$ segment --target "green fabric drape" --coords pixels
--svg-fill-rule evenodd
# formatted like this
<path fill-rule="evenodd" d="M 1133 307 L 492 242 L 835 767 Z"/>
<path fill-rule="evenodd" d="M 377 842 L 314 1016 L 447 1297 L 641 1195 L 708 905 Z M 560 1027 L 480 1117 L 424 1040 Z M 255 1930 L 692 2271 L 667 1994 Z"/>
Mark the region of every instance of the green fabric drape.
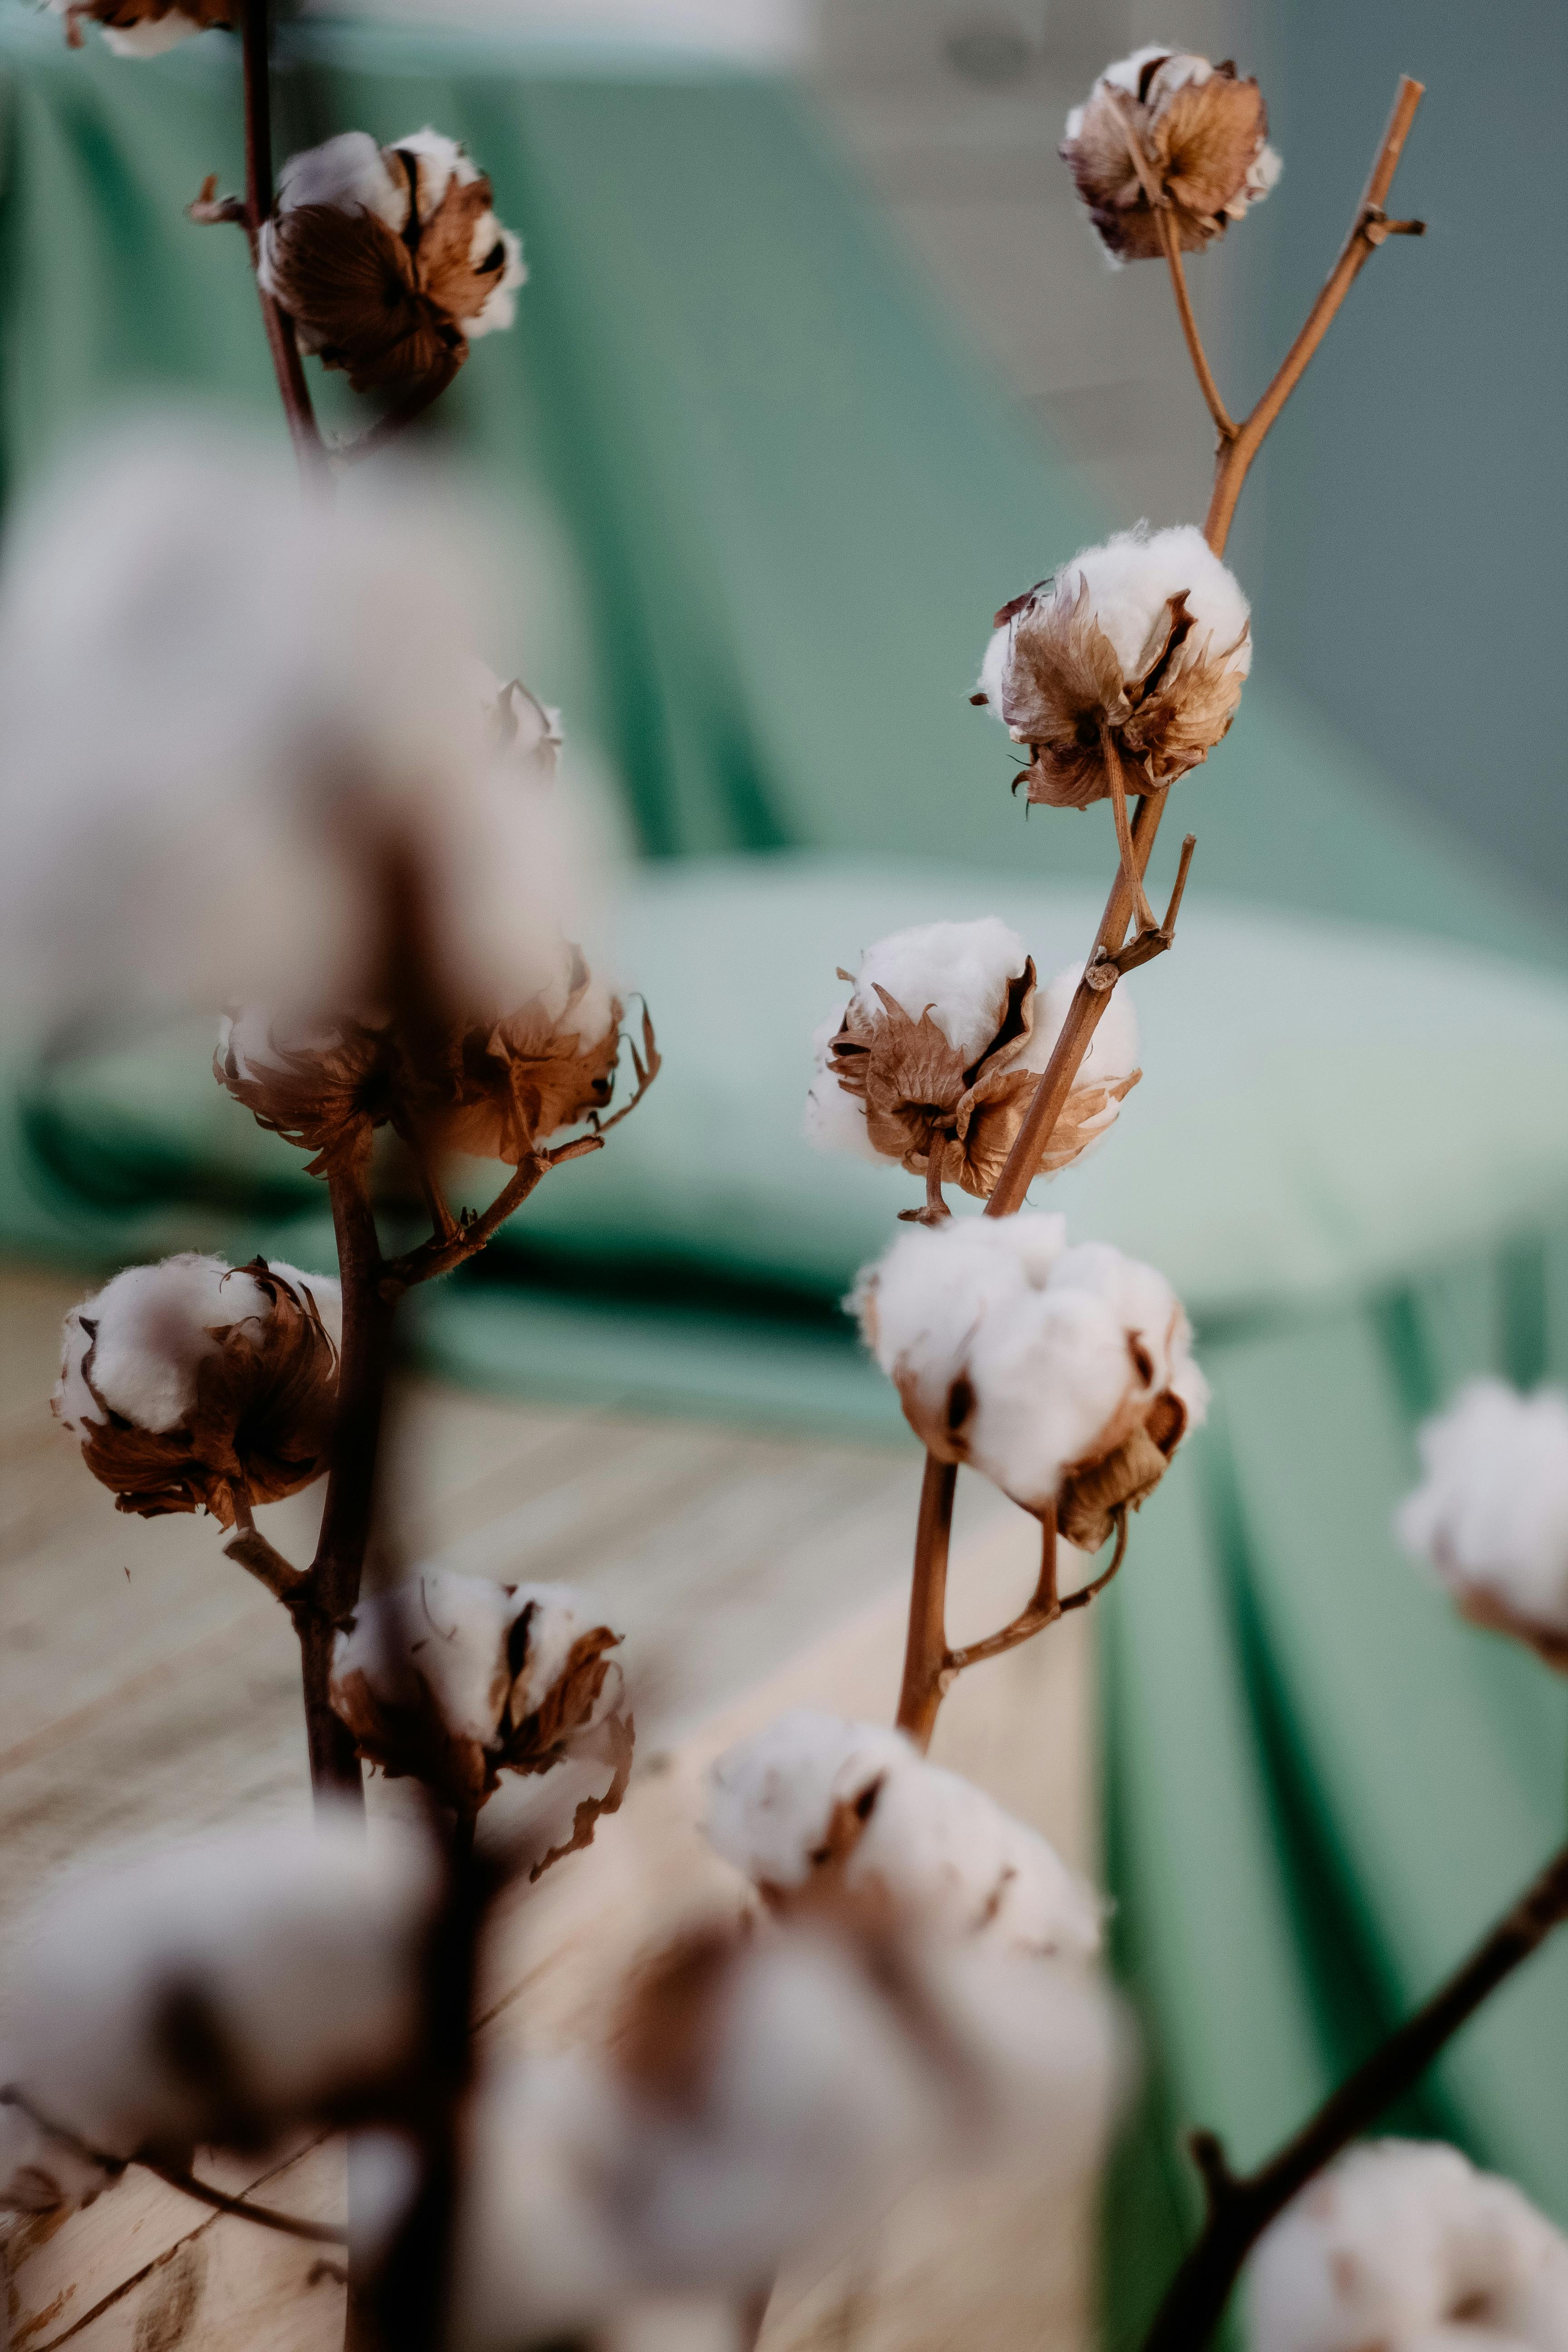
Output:
<path fill-rule="evenodd" d="M 432 119 L 479 155 L 532 266 L 516 331 L 481 343 L 431 425 L 549 575 L 525 644 L 480 649 L 564 704 L 620 792 L 628 838 L 676 878 L 638 900 L 639 952 L 669 957 L 670 1117 L 655 1096 L 623 1133 L 625 1184 L 606 1152 L 518 1242 L 532 1289 L 444 1292 L 424 1333 L 432 1358 L 471 1378 L 506 1383 L 542 1353 L 584 1394 L 892 1426 L 890 1399 L 833 1321 L 831 1295 L 895 1202 L 788 1153 L 809 1025 L 833 1001 L 832 970 L 883 929 L 1027 874 L 1058 892 L 1063 961 L 1082 945 L 1075 877 L 1101 887 L 1114 858 L 1106 813 L 1023 821 L 1000 732 L 965 700 L 993 607 L 1107 523 L 978 372 L 859 205 L 795 92 L 746 74 L 631 71 L 496 41 L 353 29 L 289 33 L 279 74 L 279 152 L 356 122 L 384 139 Z M 1110 1864 L 1121 1968 L 1150 2031 L 1150 2105 L 1119 2175 L 1108 2267 L 1114 2341 L 1124 2342 L 1189 2214 L 1173 2134 L 1196 2122 L 1224 2129 L 1243 2163 L 1288 2129 L 1387 2019 L 1426 1989 L 1561 1833 L 1567 1700 L 1537 1664 L 1463 1628 L 1391 1548 L 1387 1516 L 1413 1473 L 1412 1421 L 1458 1378 L 1497 1362 L 1527 1378 L 1564 1360 L 1563 1044 L 1522 974 L 1500 975 L 1494 1022 L 1466 1018 L 1467 952 L 1410 969 L 1399 1060 L 1376 1064 L 1389 998 L 1358 1000 L 1346 971 L 1394 971 L 1411 934 L 1562 963 L 1563 943 L 1272 684 L 1265 643 L 1236 730 L 1181 799 L 1199 842 L 1188 948 L 1142 979 L 1150 1076 L 1109 1145 L 1056 1199 L 1144 1255 L 1189 1249 L 1216 1412 L 1138 1523 L 1133 1560 L 1103 1614 Z M 58 23 L 5 0 L 0 9 L 0 461 L 8 495 L 25 490 L 100 416 L 133 397 L 203 394 L 279 428 L 240 239 L 181 216 L 205 172 L 238 180 L 237 56 L 216 34 L 142 67 L 62 48 Z M 206 1097 L 195 1110 L 155 1058 L 139 1070 L 78 1074 L 50 1093 L 52 1132 L 103 1185 L 98 1207 L 63 1202 L 13 1120 L 4 1139 L 12 1243 L 110 1254 L 218 1239 L 321 1262 L 297 1169 L 251 1159 Z M 1458 2046 L 1415 2110 L 1568 2220 L 1568 1960 L 1543 1958 Z M 767 1010 L 741 1139 L 694 1215 L 684 1196 L 693 1119 L 738 1124 L 734 1082 L 698 1063 L 714 1024 L 743 1029 L 752 996 Z M 770 935 L 723 854 L 784 851 L 837 859 L 841 887 L 819 873 Z M 1318 940 L 1270 930 L 1269 908 L 1383 927 Z M 928 861 L 907 888 L 867 877 L 896 857 Z M 1245 1024 L 1266 980 L 1289 1019 Z M 706 916 L 678 860 L 710 866 Z M 343 424 L 353 404 L 328 384 L 322 411 Z"/>

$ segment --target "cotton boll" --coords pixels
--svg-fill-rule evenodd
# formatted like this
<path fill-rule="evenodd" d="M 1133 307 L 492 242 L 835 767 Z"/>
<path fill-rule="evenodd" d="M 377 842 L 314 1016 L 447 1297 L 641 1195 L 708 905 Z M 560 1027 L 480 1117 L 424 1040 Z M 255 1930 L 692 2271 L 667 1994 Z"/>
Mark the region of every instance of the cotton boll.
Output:
<path fill-rule="evenodd" d="M 1251 661 L 1248 606 L 1237 583 L 1193 525 L 1151 532 L 1142 524 L 1098 547 L 1084 550 L 1048 581 L 1005 606 L 986 656 L 986 699 L 1017 741 L 1029 745 L 1033 757 L 1026 773 L 1030 801 L 1081 808 L 1111 794 L 1117 773 L 1129 793 L 1160 790 L 1202 762 L 1230 727 Z"/>
<path fill-rule="evenodd" d="M 1386 2140 L 1354 2146 L 1306 2188 L 1266 2231 L 1247 2266 L 1251 2352 L 1361 2352 L 1369 2342 L 1405 2347 L 1452 2336 L 1466 2352 L 1485 2352 L 1491 2337 L 1518 2342 L 1536 2352 L 1564 2352 L 1568 2345 L 1568 2243 L 1509 2181 L 1475 2170 L 1457 2150 L 1438 2145 Z"/>
<path fill-rule="evenodd" d="M 1454 1591 L 1491 1594 L 1509 1609 L 1551 1633 L 1568 1636 L 1568 1396 L 1544 1389 L 1527 1398 L 1493 1379 L 1467 1386 L 1446 1412 L 1424 1423 L 1418 1442 L 1426 1478 L 1398 1511 L 1397 1532 L 1407 1551 L 1428 1559 Z"/>
<path fill-rule="evenodd" d="M 246 1268 L 229 1269 L 221 1259 L 186 1253 L 153 1265 L 127 1269 L 66 1318 L 61 1373 L 52 1399 L 52 1411 L 80 1441 L 85 1465 L 116 1496 L 118 1508 L 145 1516 L 205 1509 L 227 1527 L 248 1507 L 279 1499 L 309 1485 L 327 1468 L 335 1415 L 342 1309 L 338 1283 L 258 1258 Z"/>
<path fill-rule="evenodd" d="M 1099 1902 L 1041 1837 L 1008 1816 L 974 1785 L 926 1762 L 900 1734 L 802 1710 L 793 1712 L 722 1755 L 710 1770 L 704 1830 L 714 1847 L 757 1885 L 775 1908 L 788 1910 L 793 1896 L 826 1888 L 891 1906 L 894 1916 L 959 1937 L 978 1936 L 1008 1950 L 1089 1955 L 1099 1947 Z"/>
<path fill-rule="evenodd" d="M 407 2059 L 417 2023 L 419 1957 L 434 1896 L 434 1873 L 425 1850 L 388 1837 L 367 1843 L 361 1824 L 232 1831 L 84 1874 L 58 1892 L 26 1934 L 7 2023 L 12 2074 L 33 2112 L 111 2158 L 237 2139 L 249 2143 L 362 2104 Z M 222 2056 L 198 2068 L 182 2063 L 170 2006 Z"/>
<path fill-rule="evenodd" d="M 476 1811 L 492 1794 L 503 1769 L 530 1775 L 550 1771 L 563 1763 L 623 1706 L 624 1684 L 619 1665 L 606 1655 L 621 1638 L 602 1622 L 590 1598 L 569 1585 L 505 1583 L 428 1569 L 398 1586 L 363 1601 L 334 1641 L 330 1691 L 332 1706 L 353 1734 L 359 1754 L 394 1777 L 412 1773 L 461 1813 Z M 616 1761 L 600 1742 L 594 1759 Z"/>
<path fill-rule="evenodd" d="M 928 1448 L 943 1460 L 970 1463 L 1030 1511 L 1055 1510 L 1059 1528 L 1071 1542 L 1091 1551 L 1153 1490 L 1187 1427 L 1202 1420 L 1209 1392 L 1190 1351 L 1190 1328 L 1165 1278 L 1102 1244 L 1067 1250 L 1061 1220 L 1020 1216 L 952 1223 L 902 1237 L 860 1277 L 851 1303 L 882 1368 L 898 1385 L 906 1417 Z"/>
<path fill-rule="evenodd" d="M 1087 101 L 1069 111 L 1062 152 L 1103 249 L 1113 263 L 1161 257 L 1164 249 L 1144 178 L 1159 189 L 1165 219 L 1181 251 L 1197 252 L 1268 193 L 1279 176 L 1279 160 L 1267 145 L 1268 113 L 1256 80 L 1238 79 L 1232 66 L 1154 45 L 1142 48 L 1101 72 Z M 1142 152 L 1143 172 L 1134 163 L 1129 140 Z"/>
<path fill-rule="evenodd" d="M 1043 1289 L 1054 1264 L 1066 1246 L 1066 1219 L 1036 1212 L 1002 1219 L 968 1219 L 931 1229 L 917 1228 L 898 1237 L 874 1265 L 863 1270 L 849 1303 L 881 1368 L 930 1423 L 940 1424 L 946 1415 L 952 1384 L 960 1376 L 966 1351 L 987 1317 L 1020 1296 Z"/>
<path fill-rule="evenodd" d="M 389 391 L 405 399 L 439 393 L 468 356 L 468 338 L 511 324 L 516 290 L 525 278 L 521 242 L 494 215 L 489 183 L 457 142 L 428 127 L 377 150 L 364 133 L 346 133 L 289 160 L 279 176 L 279 204 L 263 231 L 258 266 L 262 283 L 291 318 L 303 349 L 320 354 L 327 367 L 345 370 L 355 391 Z"/>
<path fill-rule="evenodd" d="M 1115 2037 L 1110 2011 L 1095 1990 L 1045 1963 L 1017 1963 L 972 1948 L 847 1935 L 827 1927 L 794 1925 L 763 1941 L 696 1934 L 655 1960 L 634 1988 L 610 2053 L 515 2069 L 483 2086 L 458 2240 L 454 2340 L 463 2352 L 496 2352 L 520 2339 L 595 2326 L 640 2291 L 746 2290 L 797 2252 L 828 2262 L 920 2176 L 1025 2147 L 1047 2153 L 1063 2181 L 1079 2175 L 1098 2156 L 1114 2099 Z"/>

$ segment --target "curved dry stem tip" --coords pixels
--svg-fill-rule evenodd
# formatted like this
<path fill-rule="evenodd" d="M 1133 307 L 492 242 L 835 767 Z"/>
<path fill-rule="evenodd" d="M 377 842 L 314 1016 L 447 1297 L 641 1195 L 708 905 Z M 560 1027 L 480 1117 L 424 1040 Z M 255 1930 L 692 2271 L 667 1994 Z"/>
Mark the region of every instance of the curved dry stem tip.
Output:
<path fill-rule="evenodd" d="M 1129 1516 L 1125 1506 L 1121 1506 L 1114 1514 L 1116 1535 L 1115 1547 L 1110 1565 L 1100 1576 L 1062 1600 L 1060 1606 L 1062 1612 L 1087 1605 L 1114 1580 L 1123 1562 L 1129 1541 Z"/>
<path fill-rule="evenodd" d="M 1155 931 L 1159 928 L 1153 910 L 1145 894 L 1132 840 L 1121 761 L 1112 730 L 1102 719 L 1100 730 L 1103 755 L 1109 778 L 1113 815 L 1123 871 L 1132 900 L 1133 916 L 1140 931 Z"/>

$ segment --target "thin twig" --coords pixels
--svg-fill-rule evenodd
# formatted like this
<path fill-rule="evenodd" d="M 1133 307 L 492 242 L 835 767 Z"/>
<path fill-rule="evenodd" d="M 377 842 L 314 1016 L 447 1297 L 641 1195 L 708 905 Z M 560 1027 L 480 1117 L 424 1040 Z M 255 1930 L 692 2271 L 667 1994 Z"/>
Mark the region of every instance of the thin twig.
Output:
<path fill-rule="evenodd" d="M 1334 267 L 1269 385 L 1231 440 L 1222 444 L 1204 534 L 1216 553 L 1223 551 L 1240 490 L 1258 451 L 1317 350 L 1362 268 L 1390 234 L 1420 235 L 1425 225 L 1417 221 L 1388 222 L 1384 208 L 1399 159 L 1424 91 L 1423 84 L 1401 76 L 1393 108 L 1354 219 Z"/>
<path fill-rule="evenodd" d="M 342 2245 L 348 2243 L 344 2230 L 304 2220 L 219 2190 L 186 2171 L 143 2158 L 138 2159 L 142 2168 L 182 2193 L 216 2210 L 294 2238 L 319 2244 Z"/>
<path fill-rule="evenodd" d="M 1101 751 L 1110 782 L 1113 820 L 1125 877 L 1130 887 L 1132 910 L 1141 931 L 1154 931 L 1157 928 L 1155 916 L 1143 888 L 1142 870 L 1135 858 L 1128 814 L 1126 792 L 1121 757 L 1112 729 L 1102 720 L 1100 727 Z"/>
<path fill-rule="evenodd" d="M 483 1213 L 433 1237 L 386 1265 L 380 1276 L 380 1292 L 388 1304 L 396 1300 L 410 1287 L 447 1272 L 481 1250 L 500 1227 L 528 1197 L 559 1160 L 555 1154 L 535 1150 L 521 1161 L 515 1172 Z M 598 1150 L 601 1139 L 594 1136 L 562 1150 L 560 1158 L 577 1156 L 580 1150 Z"/>
<path fill-rule="evenodd" d="M 1229 415 L 1212 372 L 1192 306 L 1177 226 L 1168 208 L 1157 208 L 1154 215 L 1187 347 L 1199 386 L 1221 439 L 1222 448 L 1236 437 L 1238 428 Z"/>
<path fill-rule="evenodd" d="M 1112 1558 L 1107 1569 L 1098 1577 L 1062 1599 L 1060 1604 L 1060 1614 L 1089 1604 L 1112 1580 L 1123 1563 L 1129 1541 L 1129 1520 L 1126 1507 L 1122 1507 L 1115 1513 L 1116 1538 Z"/>
<path fill-rule="evenodd" d="M 224 1546 L 225 1556 L 247 1569 L 288 1607 L 310 1591 L 310 1578 L 280 1554 L 256 1528 L 248 1498 L 239 1489 L 233 1489 L 233 1500 L 237 1531 Z"/>
<path fill-rule="evenodd" d="M 1157 182 L 1129 110 L 1131 100 L 1122 93 L 1111 92 L 1131 159 L 1152 215 L 1168 269 L 1187 347 L 1203 395 L 1225 446 L 1238 430 L 1226 408 L 1211 370 L 1192 308 L 1180 247 L 1180 236 L 1168 194 Z"/>
<path fill-rule="evenodd" d="M 945 1624 L 945 1589 L 956 1467 L 928 1453 L 924 1470 L 916 1538 L 906 1651 L 897 1723 L 921 1749 L 927 1748 L 949 1681 Z"/>
<path fill-rule="evenodd" d="M 1562 1850 L 1443 1987 L 1336 2089 L 1298 2134 L 1254 2174 L 1235 2177 L 1225 2161 L 1223 2147 L 1213 2133 L 1194 2135 L 1191 2149 L 1205 2180 L 1209 2210 L 1202 2231 L 1173 2279 L 1143 2346 L 1143 2352 L 1201 2352 L 1218 2326 L 1245 2259 L 1263 2231 L 1308 2181 L 1406 2092 L 1480 2005 L 1568 1916 L 1568 1852 Z"/>

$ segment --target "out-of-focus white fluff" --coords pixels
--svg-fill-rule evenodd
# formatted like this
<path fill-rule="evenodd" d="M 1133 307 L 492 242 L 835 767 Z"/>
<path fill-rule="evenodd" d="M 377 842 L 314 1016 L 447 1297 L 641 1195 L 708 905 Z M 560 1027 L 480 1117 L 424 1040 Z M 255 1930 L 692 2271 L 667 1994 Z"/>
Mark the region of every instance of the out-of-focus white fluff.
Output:
<path fill-rule="evenodd" d="M 13 530 L 0 583 L 0 795 L 8 848 L 0 887 L 0 972 L 15 1005 L 35 1021 L 153 1006 L 254 1002 L 340 1011 L 363 1002 L 375 976 L 386 856 L 400 854 L 420 878 L 442 974 L 455 995 L 489 1012 L 511 1010 L 533 992 L 542 940 L 584 935 L 575 828 L 559 793 L 526 790 L 496 761 L 472 681 L 468 646 L 503 601 L 486 528 L 407 477 L 356 484 L 331 513 L 301 500 L 288 460 L 239 435 L 184 425 L 128 431 L 94 448 Z"/>
<path fill-rule="evenodd" d="M 903 1916 L 940 1930 L 975 1936 L 1017 1952 L 1089 1956 L 1099 1947 L 1101 1910 L 1098 1898 L 1040 1835 L 1008 1815 L 974 1784 L 927 1762 L 900 1733 L 806 1710 L 795 1710 L 724 1752 L 709 1769 L 704 1832 L 717 1851 L 757 1885 L 788 1890 L 806 1884 L 837 1807 L 869 1803 L 863 1828 L 843 1873 L 848 1891 L 875 1886 L 886 1891 Z"/>
<path fill-rule="evenodd" d="M 861 1276 L 851 1301 L 883 1371 L 913 1392 L 924 1421 L 941 1427 L 952 1384 L 966 1378 L 974 1400 L 964 1431 L 968 1460 L 1017 1500 L 1035 1509 L 1053 1498 L 1066 1467 L 1090 1455 L 1120 1409 L 1173 1388 L 1187 1407 L 1189 1426 L 1200 1425 L 1206 1411 L 1208 1386 L 1191 1355 L 1190 1326 L 1167 1281 L 1156 1271 L 1101 1243 L 1066 1247 L 1063 1219 L 1026 1214 L 910 1229 Z M 1149 1375 L 1139 1372 L 1129 1342 L 1142 1349 Z"/>
<path fill-rule="evenodd" d="M 195 1406 L 198 1366 L 219 1349 L 218 1329 L 252 1318 L 266 1321 L 273 1311 L 268 1295 L 246 1269 L 230 1269 L 221 1257 L 184 1252 L 155 1264 L 125 1269 L 66 1316 L 61 1373 L 53 1396 L 54 1411 L 66 1427 L 81 1435 L 83 1420 L 101 1422 L 102 1409 L 95 1398 L 140 1429 L 163 1433 L 182 1426 Z M 342 1293 L 336 1278 L 309 1275 L 278 1261 L 270 1269 L 314 1302 L 334 1346 L 341 1344 Z M 97 1329 L 90 1390 L 82 1368 L 95 1338 L 88 1324 Z"/>
<path fill-rule="evenodd" d="M 333 1679 L 362 1672 L 374 1698 L 397 1707 L 415 1704 L 422 1680 L 450 1732 L 487 1748 L 497 1745 L 510 1698 L 512 1719 L 519 1722 L 538 1708 L 564 1670 L 572 1647 L 581 1634 L 605 1621 L 588 1595 L 569 1585 L 540 1583 L 510 1586 L 454 1571 L 426 1569 L 356 1605 L 352 1628 L 338 1633 L 333 1645 Z M 613 1711 L 624 1695 L 620 1667 L 612 1660 L 587 1731 Z M 514 1677 L 508 1654 L 510 1631 L 526 1611 L 529 1618 L 521 1666 Z"/>
<path fill-rule="evenodd" d="M 59 1889 L 21 1938 L 19 1972 L 6 2008 L 5 2079 L 18 2084 L 35 2112 L 111 2157 L 208 2140 L 223 2124 L 225 2089 L 170 2063 L 160 2009 L 173 1990 L 200 1996 L 234 2060 L 244 2105 L 258 2121 L 281 2127 L 316 2114 L 353 2086 L 373 2084 L 405 2056 L 418 2019 L 418 1951 L 435 1893 L 435 1872 L 425 1847 L 383 1832 L 367 1841 L 362 1822 L 231 1831 L 83 1874 Z"/>
<path fill-rule="evenodd" d="M 1113 2013 L 1091 1986 L 1047 1963 L 1019 1961 L 973 1945 L 913 1942 L 900 1950 L 917 2000 L 942 2018 L 947 2049 L 941 2056 L 834 1933 L 793 1927 L 742 1955 L 704 2021 L 714 2038 L 710 2060 L 683 2099 L 659 2103 L 586 2056 L 526 2065 L 494 2077 L 479 2100 L 468 2201 L 459 2223 L 453 2339 L 460 2352 L 493 2352 L 603 2318 L 640 2289 L 745 2288 L 799 2249 L 842 2251 L 892 2196 L 919 2176 L 1028 2144 L 1065 2183 L 1095 2161 L 1117 2096 L 1121 2055 Z"/>
<path fill-rule="evenodd" d="M 162 54 L 206 28 L 174 8 L 161 19 L 149 18 L 137 25 L 121 27 L 105 25 L 102 29 L 105 45 L 114 54 L 122 58 L 146 59 Z"/>
<path fill-rule="evenodd" d="M 1102 544 L 1084 549 L 1058 571 L 1048 587 L 1037 591 L 1064 614 L 1076 608 L 1081 590 L 1087 585 L 1089 612 L 1116 653 L 1126 682 L 1138 677 L 1140 660 L 1170 598 L 1184 591 L 1194 626 L 1186 643 L 1193 656 L 1224 661 L 1225 670 L 1245 678 L 1253 659 L 1248 603 L 1233 573 L 1211 551 L 1196 525 L 1181 525 L 1152 531 L 1144 521 Z M 991 712 L 1003 723 L 1003 698 L 1012 658 L 1016 615 L 994 630 L 983 660 L 978 689 L 985 694 Z"/>
<path fill-rule="evenodd" d="M 1362 2352 L 1373 2343 L 1397 2352 L 1452 2344 L 1453 2352 L 1485 2352 L 1499 2340 L 1537 2352 L 1568 2352 L 1568 2242 L 1510 2181 L 1478 2171 L 1451 2147 L 1391 2139 L 1355 2146 L 1304 2189 L 1260 2239 L 1246 2273 L 1251 2352 Z"/>
<path fill-rule="evenodd" d="M 1522 1616 L 1557 1632 L 1568 1633 L 1568 1396 L 1551 1389 L 1526 1396 L 1489 1378 L 1466 1386 L 1447 1411 L 1425 1423 L 1417 1437 L 1425 1481 L 1401 1506 L 1396 1517 L 1397 1537 L 1408 1551 L 1429 1560 L 1450 1587 L 1481 1586 Z"/>

